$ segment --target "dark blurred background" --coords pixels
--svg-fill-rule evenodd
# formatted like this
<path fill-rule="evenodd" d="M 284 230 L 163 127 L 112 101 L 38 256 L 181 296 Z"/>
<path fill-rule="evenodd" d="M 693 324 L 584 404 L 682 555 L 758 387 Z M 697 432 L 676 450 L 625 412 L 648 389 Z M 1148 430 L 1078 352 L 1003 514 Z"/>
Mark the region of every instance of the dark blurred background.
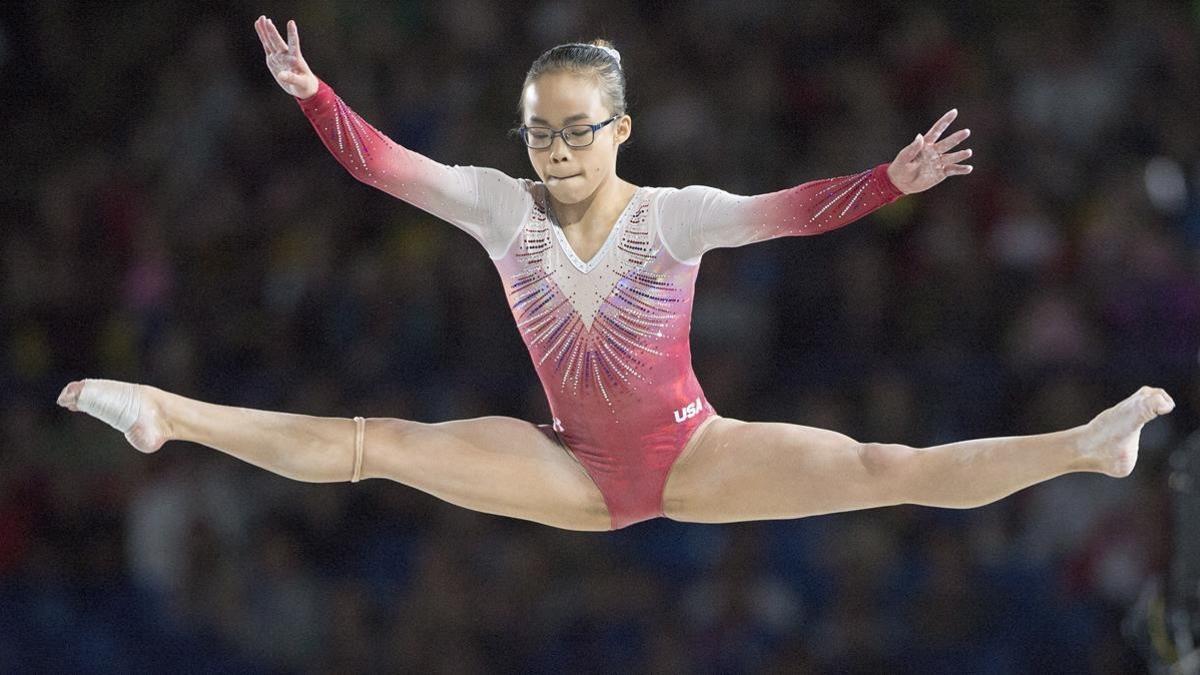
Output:
<path fill-rule="evenodd" d="M 0 195 L 0 671 L 227 670 L 318 673 L 381 671 L 1135 673 L 1146 669 L 1120 635 L 1120 621 L 1145 580 L 1165 572 L 1172 549 L 1165 458 L 1200 418 L 1200 8 L 1188 2 L 531 2 L 130 2 L 78 3 L 43 0 L 0 7 L 4 188 Z M 727 416 L 824 426 L 864 440 L 927 445 L 975 437 L 1043 432 L 1079 425 L 1144 384 L 1166 387 L 1179 406 L 1143 430 L 1141 461 L 1129 479 L 1072 473 L 975 510 L 899 507 L 789 521 L 698 527 L 660 519 L 613 533 L 574 533 L 464 510 L 397 483 L 304 485 L 179 441 L 145 457 L 104 424 L 53 405 L 65 382 L 87 376 L 139 381 L 205 401 L 318 415 L 399 417 L 430 422 L 500 413 L 544 424 L 550 414 L 488 256 L 466 233 L 353 180 L 324 149 L 295 102 L 272 81 L 251 22 L 264 12 L 280 26 L 295 17 L 308 63 L 354 109 L 396 141 L 446 164 L 489 166 L 532 179 L 524 148 L 508 136 L 525 70 L 542 51 L 560 42 L 608 37 L 623 54 L 634 132 L 618 172 L 636 185 L 705 184 L 754 195 L 883 163 L 951 106 L 971 130 L 975 170 L 833 233 L 709 252 L 699 273 L 692 342 L 696 372 L 716 410 Z"/>

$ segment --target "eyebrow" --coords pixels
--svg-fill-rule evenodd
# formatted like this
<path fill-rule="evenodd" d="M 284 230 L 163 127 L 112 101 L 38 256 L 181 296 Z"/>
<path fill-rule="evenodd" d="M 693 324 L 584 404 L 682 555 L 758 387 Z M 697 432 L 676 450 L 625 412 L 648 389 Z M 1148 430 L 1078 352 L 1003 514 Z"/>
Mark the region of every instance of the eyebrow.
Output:
<path fill-rule="evenodd" d="M 586 113 L 578 113 L 568 117 L 563 120 L 564 124 L 569 124 L 575 121 L 587 119 L 590 116 Z M 534 116 L 530 118 L 532 122 L 537 122 L 545 124 L 549 124 L 549 122 L 539 117 Z"/>

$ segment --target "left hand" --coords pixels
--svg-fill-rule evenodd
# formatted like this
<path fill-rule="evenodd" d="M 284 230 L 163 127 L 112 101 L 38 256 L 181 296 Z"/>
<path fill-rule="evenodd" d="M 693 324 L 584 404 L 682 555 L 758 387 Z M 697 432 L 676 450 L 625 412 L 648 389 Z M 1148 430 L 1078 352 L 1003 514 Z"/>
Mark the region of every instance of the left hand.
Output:
<path fill-rule="evenodd" d="M 947 176 L 966 174 L 972 171 L 973 166 L 957 164 L 972 156 L 970 148 L 954 152 L 949 151 L 969 136 L 969 129 L 962 129 L 939 141 L 940 136 L 957 116 L 957 109 L 952 109 L 942 116 L 925 135 L 918 134 L 915 140 L 900 151 L 887 170 L 888 177 L 898 189 L 907 194 L 924 191 L 943 181 Z"/>

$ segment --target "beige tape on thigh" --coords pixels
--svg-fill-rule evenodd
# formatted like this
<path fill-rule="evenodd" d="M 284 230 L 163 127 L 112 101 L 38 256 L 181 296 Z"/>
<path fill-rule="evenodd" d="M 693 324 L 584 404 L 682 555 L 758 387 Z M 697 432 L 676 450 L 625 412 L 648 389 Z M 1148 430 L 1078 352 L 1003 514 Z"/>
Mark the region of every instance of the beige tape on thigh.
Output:
<path fill-rule="evenodd" d="M 363 456 L 363 445 L 365 426 L 365 419 L 362 417 L 355 417 L 354 420 L 356 424 L 355 449 L 355 459 L 353 475 L 351 479 L 351 483 L 360 481 Z"/>

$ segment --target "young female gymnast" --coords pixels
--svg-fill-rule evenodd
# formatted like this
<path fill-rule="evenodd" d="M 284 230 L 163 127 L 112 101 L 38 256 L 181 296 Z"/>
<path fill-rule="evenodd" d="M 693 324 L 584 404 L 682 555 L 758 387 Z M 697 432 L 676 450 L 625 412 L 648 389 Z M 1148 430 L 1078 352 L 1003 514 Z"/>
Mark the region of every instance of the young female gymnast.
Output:
<path fill-rule="evenodd" d="M 96 416 L 122 432 L 135 448 L 149 454 L 173 438 L 204 444 L 289 478 L 315 483 L 386 477 L 466 508 L 577 530 L 609 530 L 663 515 L 679 521 L 711 523 L 790 518 L 903 503 L 958 508 L 987 504 L 1028 486 L 1073 471 L 1093 471 L 1120 478 L 1133 471 L 1142 425 L 1175 405 L 1164 390 L 1145 387 L 1082 426 L 1047 434 L 965 441 L 926 448 L 855 440 L 839 433 L 790 423 L 744 421 L 720 416 L 706 398 L 692 370 L 688 338 L 694 283 L 703 253 L 789 235 L 813 235 L 843 226 L 905 194 L 926 190 L 952 175 L 970 173 L 970 150 L 950 151 L 968 136 L 966 128 L 940 139 L 957 114 L 953 109 L 901 150 L 893 161 L 851 176 L 822 180 L 767 194 L 743 197 L 698 184 L 683 188 L 635 186 L 616 176 L 617 149 L 631 134 L 619 54 L 606 43 L 560 45 L 539 56 L 528 73 L 520 96 L 521 136 L 539 181 L 511 177 L 491 168 L 443 165 L 396 144 L 361 119 L 305 64 L 295 23 L 289 21 L 286 42 L 268 18 L 255 21 L 271 74 L 294 97 L 326 146 L 354 177 L 460 227 L 482 244 L 500 273 L 515 320 L 548 398 L 554 421 L 545 425 L 499 416 L 431 423 L 385 418 L 325 418 L 208 404 L 143 385 L 103 380 L 72 381 L 59 396 L 60 405 Z"/>

